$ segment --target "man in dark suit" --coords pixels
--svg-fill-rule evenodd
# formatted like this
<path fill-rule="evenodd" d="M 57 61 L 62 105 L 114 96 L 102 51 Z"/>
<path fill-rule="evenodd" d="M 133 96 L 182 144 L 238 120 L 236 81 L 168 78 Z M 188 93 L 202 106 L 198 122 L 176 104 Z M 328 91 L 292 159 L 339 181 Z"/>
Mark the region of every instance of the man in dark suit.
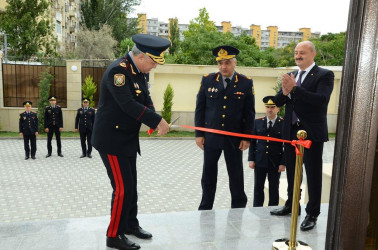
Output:
<path fill-rule="evenodd" d="M 239 133 L 252 134 L 255 115 L 253 87 L 252 79 L 236 72 L 235 69 L 237 63 L 236 56 L 239 52 L 239 49 L 229 46 L 220 46 L 212 50 L 218 64 L 219 72 L 203 76 L 197 97 L 195 113 L 195 125 L 199 127 L 203 127 Z M 203 172 L 201 182 L 203 192 L 199 210 L 211 210 L 214 202 L 216 189 L 218 168 L 218 162 L 223 150 L 229 177 L 229 185 L 232 199 L 231 204 L 231 208 L 242 208 L 246 206 L 247 201 L 247 197 L 244 191 L 244 182 L 242 156 L 243 151 L 249 147 L 250 143 L 249 139 L 228 136 L 198 131 L 195 131 L 196 137 L 196 143 L 204 152 L 204 157 Z"/>
<path fill-rule="evenodd" d="M 316 224 L 317 218 L 320 213 L 321 194 L 322 184 L 322 161 L 323 145 L 325 141 L 328 141 L 327 116 L 327 107 L 334 85 L 334 76 L 333 72 L 317 66 L 314 61 L 316 53 L 315 47 L 313 43 L 309 41 L 305 41 L 296 45 L 294 59 L 300 70 L 282 76 L 282 89 L 275 97 L 275 102 L 278 107 L 282 106 L 286 104 L 284 125 L 283 138 L 289 140 L 297 139 L 297 130 L 303 130 L 307 131 L 307 138 L 312 141 L 311 149 L 305 149 L 304 156 L 304 162 L 306 171 L 309 199 L 306 209 L 307 215 L 300 228 L 304 231 L 312 229 Z M 293 146 L 285 143 L 285 154 L 287 171 L 288 189 L 288 198 L 284 207 L 271 211 L 271 215 L 286 215 L 291 213 L 294 182 L 295 166 L 296 155 Z"/>
<path fill-rule="evenodd" d="M 253 207 L 261 207 L 264 203 L 264 186 L 267 175 L 268 176 L 269 188 L 269 201 L 268 206 L 277 206 L 279 202 L 279 181 L 281 172 L 285 171 L 285 163 L 283 151 L 283 143 L 272 141 L 252 139 L 251 142 L 248 159 L 250 168 L 255 170 L 254 173 L 254 196 Z M 281 139 L 282 137 L 283 119 L 277 115 L 280 109 L 280 108 L 275 105 L 274 100 L 274 96 L 267 96 L 262 99 L 266 108 L 266 116 L 255 120 L 254 135 L 272 137 Z"/>
<path fill-rule="evenodd" d="M 37 114 L 31 111 L 32 106 L 32 102 L 30 101 L 26 101 L 22 103 L 25 109 L 25 112 L 21 113 L 19 117 L 19 130 L 20 136 L 22 136 L 24 140 L 25 158 L 25 160 L 28 160 L 30 155 L 33 160 L 37 158 L 35 156 L 37 148 L 36 143 L 36 137 L 38 134 L 38 121 Z M 29 141 L 30 141 L 31 147 L 30 149 L 29 145 Z"/>
<path fill-rule="evenodd" d="M 45 132 L 46 132 L 48 137 L 47 144 L 48 153 L 46 156 L 46 158 L 50 157 L 52 153 L 52 145 L 51 145 L 53 134 L 55 133 L 57 144 L 57 152 L 58 156 L 63 157 L 62 153 L 61 152 L 61 132 L 63 129 L 63 117 L 61 107 L 58 105 L 56 105 L 56 96 L 53 95 L 49 97 L 50 106 L 46 106 L 45 110 L 44 121 Z"/>
<path fill-rule="evenodd" d="M 160 115 L 155 112 L 146 81 L 146 76 L 152 68 L 156 68 L 158 64 L 164 64 L 164 52 L 170 45 L 169 40 L 159 37 L 143 34 L 139 34 L 132 37 L 135 44 L 132 50 L 123 57 L 112 63 L 105 72 L 101 83 L 100 99 L 93 130 L 92 139 L 93 146 L 98 150 L 105 166 L 113 189 L 111 208 L 111 220 L 107 232 L 107 246 L 119 249 L 140 249 L 139 245 L 129 240 L 124 234 L 132 234 L 139 238 L 147 239 L 153 236 L 140 227 L 137 217 L 137 178 L 136 165 L 137 153 L 140 154 L 139 139 L 139 132 L 141 123 L 158 130 L 158 135 L 165 135 L 169 130 L 169 125 Z"/>
<path fill-rule="evenodd" d="M 83 107 L 78 109 L 75 121 L 75 132 L 79 131 L 80 135 L 81 144 L 82 150 L 82 154 L 79 158 L 83 158 L 87 156 L 88 158 L 92 158 L 91 154 L 92 150 L 92 146 L 91 139 L 94 121 L 95 119 L 95 111 L 93 108 L 89 107 L 89 98 L 84 97 L 82 100 L 83 102 Z M 86 142 L 87 140 L 87 144 L 86 146 Z"/>

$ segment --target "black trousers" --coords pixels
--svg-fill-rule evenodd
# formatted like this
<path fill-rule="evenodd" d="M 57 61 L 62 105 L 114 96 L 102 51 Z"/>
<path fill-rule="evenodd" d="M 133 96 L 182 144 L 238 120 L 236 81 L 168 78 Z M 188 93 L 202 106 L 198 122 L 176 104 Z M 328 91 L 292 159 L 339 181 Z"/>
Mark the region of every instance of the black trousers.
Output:
<path fill-rule="evenodd" d="M 256 166 L 254 172 L 254 196 L 253 207 L 262 207 L 264 203 L 265 196 L 264 195 L 264 186 L 266 178 L 268 176 L 269 188 L 269 201 L 268 206 L 277 206 L 279 202 L 279 181 L 281 174 L 278 170 L 278 166 L 273 166 L 270 162 L 268 167 L 260 167 Z"/>
<path fill-rule="evenodd" d="M 99 152 L 106 169 L 113 189 L 111 203 L 111 219 L 107 231 L 107 237 L 116 237 L 117 235 L 124 234 L 126 229 L 130 227 L 138 226 L 137 214 L 138 210 L 137 203 L 138 198 L 137 193 L 137 182 L 136 161 L 136 157 L 127 157 L 111 155 L 105 153 Z"/>
<path fill-rule="evenodd" d="M 59 127 L 55 126 L 51 126 L 53 127 L 49 127 L 49 132 L 47 134 L 48 138 L 47 143 L 48 154 L 51 154 L 52 152 L 52 146 L 51 142 L 52 142 L 53 135 L 55 132 L 55 135 L 57 143 L 57 153 L 60 154 L 61 154 L 61 137 L 60 139 L 61 132 L 59 131 Z"/>
<path fill-rule="evenodd" d="M 36 135 L 25 135 L 25 134 L 23 135 L 24 143 L 25 154 L 28 158 L 29 157 L 31 153 L 31 156 L 35 156 L 37 148 L 36 143 Z M 31 149 L 30 150 L 29 144 L 29 140 L 30 142 Z"/>
<path fill-rule="evenodd" d="M 242 157 L 242 152 L 238 148 L 231 144 L 231 140 L 225 140 L 223 150 L 229 177 L 229 186 L 231 194 L 231 208 L 242 208 L 246 207 L 247 201 L 247 197 L 244 191 L 244 179 Z M 215 149 L 208 147 L 205 142 L 204 151 L 204 159 L 203 172 L 201 182 L 203 192 L 199 210 L 212 210 L 216 191 L 218 168 L 218 161 L 222 152 L 222 149 Z"/>
<path fill-rule="evenodd" d="M 80 130 L 80 137 L 82 150 L 82 154 L 85 155 L 90 155 L 92 151 L 92 147 L 91 140 L 92 131 L 89 129 L 87 128 L 83 131 Z"/>
<path fill-rule="evenodd" d="M 313 216 L 318 216 L 320 213 L 321 193 L 322 187 L 322 166 L 323 168 L 322 159 L 324 142 L 312 142 L 311 148 L 304 150 L 304 161 L 307 178 L 307 182 L 308 190 L 309 200 L 306 207 L 306 214 Z M 286 170 L 288 185 L 288 199 L 284 205 L 291 207 L 292 205 L 293 189 L 294 185 L 295 167 L 296 159 L 295 148 L 289 144 L 285 144 L 285 148 Z M 297 139 L 296 135 L 298 130 L 302 129 L 304 128 L 299 126 L 293 125 L 291 132 L 291 139 Z"/>

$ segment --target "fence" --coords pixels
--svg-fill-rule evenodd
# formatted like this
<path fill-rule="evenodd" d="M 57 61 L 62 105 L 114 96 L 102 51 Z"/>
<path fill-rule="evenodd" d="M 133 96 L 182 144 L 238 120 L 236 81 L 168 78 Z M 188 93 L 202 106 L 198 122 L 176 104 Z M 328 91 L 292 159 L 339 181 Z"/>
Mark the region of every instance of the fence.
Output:
<path fill-rule="evenodd" d="M 58 96 L 58 104 L 63 107 L 67 107 L 67 78 L 65 61 L 54 59 L 37 59 L 26 61 L 19 61 L 15 58 L 8 58 L 8 61 L 2 63 L 3 83 L 4 107 L 21 107 L 24 100 L 29 100 L 36 104 L 39 97 L 39 89 L 38 84 L 40 80 L 41 73 L 49 69 L 50 74 L 54 76 L 49 93 Z"/>

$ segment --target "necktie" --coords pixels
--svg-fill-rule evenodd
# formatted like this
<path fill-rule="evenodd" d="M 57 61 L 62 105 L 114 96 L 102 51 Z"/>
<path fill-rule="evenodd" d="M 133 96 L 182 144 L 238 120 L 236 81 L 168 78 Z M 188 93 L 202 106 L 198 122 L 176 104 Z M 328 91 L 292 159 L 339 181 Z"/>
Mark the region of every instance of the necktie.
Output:
<path fill-rule="evenodd" d="M 269 120 L 268 125 L 269 123 L 267 131 L 269 132 L 271 130 L 272 126 L 272 121 L 270 121 Z"/>
<path fill-rule="evenodd" d="M 298 85 L 296 86 L 301 86 L 302 82 L 302 78 L 303 74 L 307 71 L 301 71 L 299 75 L 299 77 L 296 83 Z M 298 120 L 298 118 L 294 111 L 292 113 L 292 124 L 295 124 Z"/>
<path fill-rule="evenodd" d="M 226 87 L 230 84 L 231 80 L 228 78 L 226 78 L 225 81 L 227 83 L 224 83 L 224 87 L 226 90 Z"/>

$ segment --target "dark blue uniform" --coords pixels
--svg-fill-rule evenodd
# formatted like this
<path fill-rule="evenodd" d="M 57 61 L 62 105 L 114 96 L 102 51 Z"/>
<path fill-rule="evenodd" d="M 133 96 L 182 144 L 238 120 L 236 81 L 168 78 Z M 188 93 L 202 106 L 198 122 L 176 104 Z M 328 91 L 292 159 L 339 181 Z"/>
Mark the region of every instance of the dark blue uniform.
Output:
<path fill-rule="evenodd" d="M 29 115 L 26 111 L 22 113 L 21 113 L 19 117 L 19 133 L 23 133 L 25 156 L 28 159 L 30 154 L 33 159 L 35 156 L 37 148 L 36 143 L 36 137 L 35 133 L 38 132 L 38 121 L 37 114 L 31 111 L 30 111 Z M 29 145 L 29 141 L 30 141 L 31 147 L 30 149 Z"/>
<path fill-rule="evenodd" d="M 222 76 L 219 72 L 207 75 L 202 78 L 200 90 L 197 95 L 197 100 L 195 114 L 195 125 L 201 127 L 210 128 L 239 133 L 252 134 L 255 114 L 253 88 L 253 84 L 252 79 L 236 72 L 230 82 L 224 89 Z M 204 160 L 202 180 L 201 181 L 203 192 L 201 203 L 198 209 L 212 209 L 215 196 L 217 179 L 218 165 L 218 160 L 223 150 L 229 176 L 231 196 L 232 196 L 231 207 L 236 208 L 245 207 L 247 202 L 247 197 L 244 191 L 244 180 L 243 173 L 242 152 L 239 147 L 242 138 L 221 135 L 196 131 L 196 137 L 205 137 L 204 152 Z"/>
<path fill-rule="evenodd" d="M 47 146 L 48 151 L 48 155 L 51 155 L 52 151 L 52 147 L 51 143 L 54 132 L 55 133 L 57 144 L 57 152 L 59 156 L 61 153 L 61 141 L 59 128 L 63 128 L 63 117 L 61 108 L 59 105 L 55 105 L 55 107 L 50 106 L 46 106 L 45 110 L 44 121 L 44 129 L 48 128 L 49 132 L 47 133 L 48 137 Z"/>
<path fill-rule="evenodd" d="M 277 206 L 279 202 L 279 180 L 281 173 L 278 172 L 279 165 L 285 165 L 283 147 L 283 143 L 271 141 L 251 139 L 249 151 L 248 161 L 255 161 L 254 184 L 254 199 L 253 206 L 258 207 L 263 206 L 264 200 L 264 184 L 267 176 L 268 176 L 269 188 L 269 206 Z M 268 130 L 267 121 L 267 117 L 256 119 L 255 122 L 254 133 L 255 135 L 272 137 L 282 139 L 283 119 L 277 116 L 276 120 L 272 128 Z"/>
<path fill-rule="evenodd" d="M 163 118 L 155 112 L 148 88 L 146 79 L 146 75 L 138 71 L 129 54 L 117 60 L 110 65 L 104 74 L 101 85 L 101 93 L 99 103 L 93 130 L 92 139 L 93 146 L 99 151 L 106 168 L 113 188 L 111 221 L 107 233 L 108 237 L 124 234 L 128 227 L 134 227 L 139 225 L 137 218 L 137 183 L 136 162 L 137 152 L 140 153 L 139 138 L 139 133 L 142 122 L 150 127 L 155 129 Z"/>
<path fill-rule="evenodd" d="M 78 109 L 75 121 L 75 129 L 79 129 L 82 151 L 82 155 L 85 156 L 87 155 L 90 156 L 92 151 L 92 146 L 91 139 L 95 117 L 95 110 L 89 106 L 86 110 L 84 107 Z M 87 141 L 88 147 L 87 149 L 86 141 Z"/>

